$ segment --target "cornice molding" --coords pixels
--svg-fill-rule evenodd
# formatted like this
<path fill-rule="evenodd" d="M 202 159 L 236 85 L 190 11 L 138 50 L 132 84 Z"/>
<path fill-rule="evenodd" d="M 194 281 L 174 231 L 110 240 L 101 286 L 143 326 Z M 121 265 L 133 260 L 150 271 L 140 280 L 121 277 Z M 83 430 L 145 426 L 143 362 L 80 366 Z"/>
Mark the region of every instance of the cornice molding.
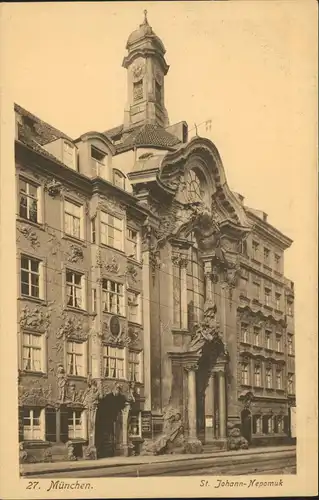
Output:
<path fill-rule="evenodd" d="M 269 223 L 261 220 L 258 216 L 253 213 L 249 208 L 245 207 L 245 212 L 247 213 L 248 219 L 251 219 L 254 224 L 254 231 L 261 234 L 262 236 L 272 240 L 275 244 L 279 245 L 283 249 L 288 249 L 292 245 L 293 241 L 292 239 L 285 235 Z"/>

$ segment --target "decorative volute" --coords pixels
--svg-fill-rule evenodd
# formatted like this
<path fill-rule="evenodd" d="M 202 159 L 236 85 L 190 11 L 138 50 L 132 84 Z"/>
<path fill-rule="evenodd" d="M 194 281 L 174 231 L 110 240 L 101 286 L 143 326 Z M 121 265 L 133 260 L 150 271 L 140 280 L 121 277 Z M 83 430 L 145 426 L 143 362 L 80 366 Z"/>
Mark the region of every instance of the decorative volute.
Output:
<path fill-rule="evenodd" d="M 133 31 L 129 37 L 126 46 L 128 52 L 123 61 L 123 66 L 127 71 L 127 103 L 124 118 L 124 129 L 129 130 L 137 126 L 148 124 L 159 126 L 164 128 L 168 126 L 168 117 L 164 102 L 164 77 L 167 73 L 169 68 L 164 58 L 165 48 L 161 40 L 154 32 L 147 19 L 147 11 L 144 11 L 144 20 L 137 30 Z"/>

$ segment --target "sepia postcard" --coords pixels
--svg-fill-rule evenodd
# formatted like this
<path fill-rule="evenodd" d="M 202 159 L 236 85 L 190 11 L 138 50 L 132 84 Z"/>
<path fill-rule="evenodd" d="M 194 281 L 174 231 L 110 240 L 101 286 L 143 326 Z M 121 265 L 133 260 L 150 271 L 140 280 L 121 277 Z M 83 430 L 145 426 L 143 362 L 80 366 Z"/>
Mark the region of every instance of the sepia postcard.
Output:
<path fill-rule="evenodd" d="M 274 0 L 178 2 L 3 2 L 0 8 L 1 164 L 1 400 L 0 495 L 4 500 L 62 498 L 305 497 L 318 495 L 317 368 L 317 152 L 317 2 L 309 0 Z"/>

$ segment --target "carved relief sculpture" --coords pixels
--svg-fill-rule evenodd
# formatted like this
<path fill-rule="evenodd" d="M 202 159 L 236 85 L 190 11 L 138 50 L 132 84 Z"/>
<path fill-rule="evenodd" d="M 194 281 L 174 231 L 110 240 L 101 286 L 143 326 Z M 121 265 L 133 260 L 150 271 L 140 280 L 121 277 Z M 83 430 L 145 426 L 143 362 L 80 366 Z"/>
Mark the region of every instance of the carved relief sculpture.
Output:
<path fill-rule="evenodd" d="M 164 418 L 163 432 L 159 437 L 153 440 L 145 440 L 141 450 L 141 455 L 156 455 L 178 453 L 184 453 L 185 449 L 184 428 L 180 411 L 172 407 L 167 407 L 164 411 L 163 419 Z"/>
<path fill-rule="evenodd" d="M 74 263 L 78 262 L 79 260 L 83 260 L 84 256 L 82 247 L 75 245 L 71 245 L 68 257 L 68 261 Z"/>
<path fill-rule="evenodd" d="M 22 329 L 28 329 L 37 331 L 42 332 L 46 332 L 50 326 L 51 320 L 51 311 L 50 309 L 43 312 L 40 307 L 36 307 L 32 309 L 27 305 L 20 311 L 20 325 Z"/>
<path fill-rule="evenodd" d="M 62 183 L 63 182 L 58 181 L 54 178 L 45 183 L 44 190 L 48 192 L 49 196 L 50 196 L 53 198 L 54 198 L 58 195 L 60 195 L 65 188 Z"/>
<path fill-rule="evenodd" d="M 18 231 L 30 242 L 32 247 L 35 248 L 39 247 L 40 245 L 40 243 L 37 235 L 35 231 L 33 231 L 31 227 L 24 225 L 22 225 L 18 224 L 17 227 Z"/>
<path fill-rule="evenodd" d="M 57 378 L 58 396 L 58 401 L 62 404 L 65 400 L 66 394 L 67 376 L 65 372 L 64 368 L 62 364 L 59 364 L 57 370 L 57 375 L 56 373 Z"/>

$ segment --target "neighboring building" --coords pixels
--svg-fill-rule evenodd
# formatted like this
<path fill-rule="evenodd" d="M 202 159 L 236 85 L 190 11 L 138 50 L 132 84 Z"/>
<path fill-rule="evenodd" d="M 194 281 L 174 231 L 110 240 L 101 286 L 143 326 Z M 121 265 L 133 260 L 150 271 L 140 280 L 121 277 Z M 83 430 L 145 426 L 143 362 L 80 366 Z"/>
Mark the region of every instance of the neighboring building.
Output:
<path fill-rule="evenodd" d="M 123 65 L 127 72 L 128 96 L 123 125 L 104 132 L 88 132 L 74 140 L 16 104 L 17 254 L 18 270 L 19 438 L 28 454 L 39 460 L 69 456 L 84 455 L 90 458 L 130 453 L 134 446 L 136 453 L 164 432 L 179 428 L 177 413 L 181 415 L 189 451 L 199 450 L 201 442 L 223 448 L 230 425 L 238 425 L 250 442 L 282 442 L 290 433 L 290 406 L 294 406 L 295 390 L 293 300 L 293 284 L 283 277 L 284 253 L 292 241 L 268 223 L 266 214 L 244 207 L 243 198 L 229 190 L 219 152 L 211 141 L 197 136 L 189 141 L 187 123 L 169 124 L 164 102 L 164 79 L 168 70 L 164 47 L 146 20 L 129 37 Z"/>

